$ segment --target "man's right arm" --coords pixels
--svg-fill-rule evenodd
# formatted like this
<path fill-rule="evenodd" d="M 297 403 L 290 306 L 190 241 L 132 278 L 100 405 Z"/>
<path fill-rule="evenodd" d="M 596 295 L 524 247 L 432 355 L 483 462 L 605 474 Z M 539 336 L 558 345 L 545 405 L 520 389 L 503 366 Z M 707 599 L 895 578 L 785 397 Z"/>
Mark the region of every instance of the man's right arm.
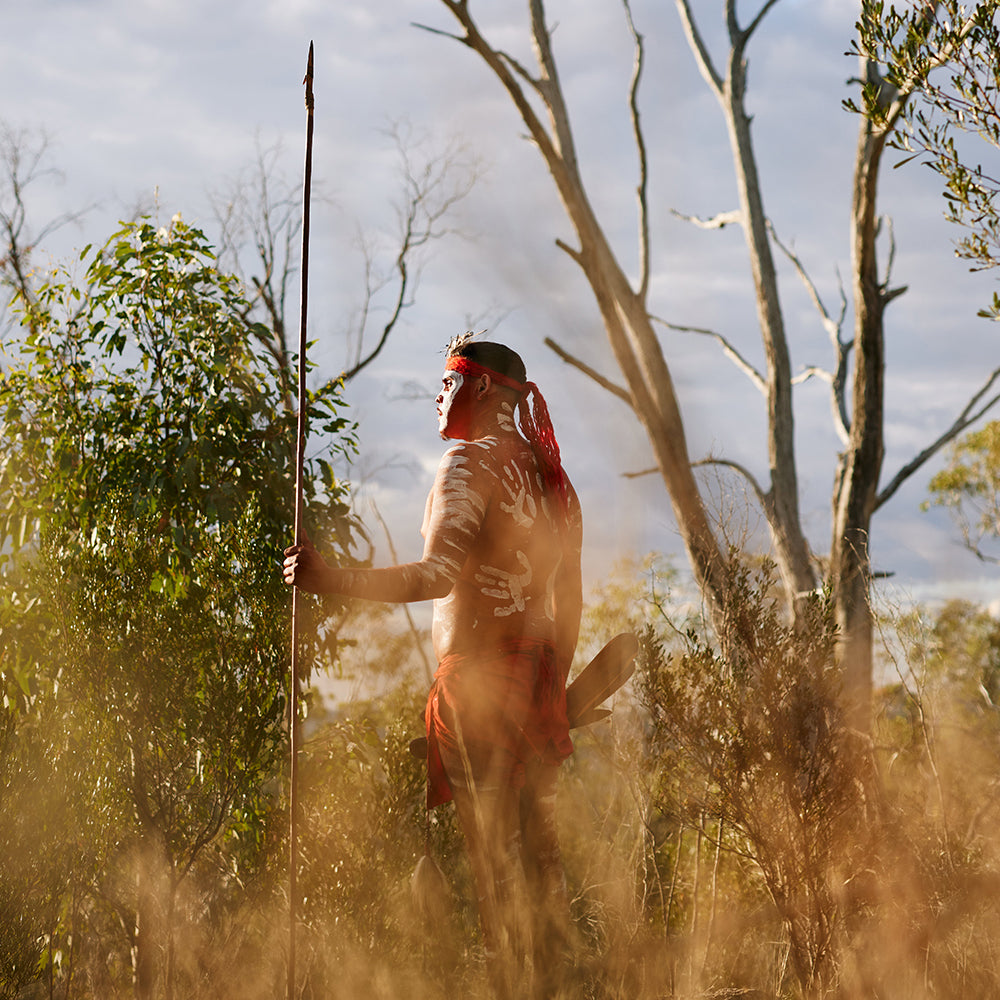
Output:
<path fill-rule="evenodd" d="M 444 597 L 451 591 L 482 525 L 490 486 L 484 464 L 478 460 L 477 444 L 460 443 L 448 449 L 440 464 L 431 496 L 425 531 L 425 549 L 420 561 L 377 569 L 347 569 L 328 566 L 310 544 L 285 550 L 284 581 L 311 592 L 336 594 L 389 603 L 405 603 Z"/>

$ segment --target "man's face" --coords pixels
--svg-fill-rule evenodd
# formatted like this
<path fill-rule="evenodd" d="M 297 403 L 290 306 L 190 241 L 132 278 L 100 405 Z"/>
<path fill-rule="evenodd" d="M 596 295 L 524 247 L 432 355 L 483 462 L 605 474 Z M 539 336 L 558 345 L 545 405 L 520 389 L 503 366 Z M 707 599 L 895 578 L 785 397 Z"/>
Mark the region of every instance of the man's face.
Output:
<path fill-rule="evenodd" d="M 436 399 L 440 436 L 445 439 L 467 439 L 471 424 L 472 380 L 466 380 L 461 373 L 449 370 L 445 372 L 442 378 L 442 388 Z"/>

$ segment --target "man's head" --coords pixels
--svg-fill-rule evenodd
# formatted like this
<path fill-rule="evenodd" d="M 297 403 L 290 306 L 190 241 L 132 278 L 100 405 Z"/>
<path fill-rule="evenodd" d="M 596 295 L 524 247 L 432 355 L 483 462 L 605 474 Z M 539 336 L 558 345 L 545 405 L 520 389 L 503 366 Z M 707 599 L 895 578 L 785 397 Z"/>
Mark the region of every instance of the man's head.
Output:
<path fill-rule="evenodd" d="M 497 412 L 508 407 L 513 430 L 513 412 L 524 392 L 526 376 L 524 363 L 516 352 L 502 344 L 485 341 L 475 341 L 467 334 L 453 340 L 448 346 L 446 368 L 442 380 L 442 389 L 436 400 L 439 422 L 439 432 L 444 439 L 470 439 L 484 423 L 493 423 Z"/>
<path fill-rule="evenodd" d="M 462 357 L 508 379 L 512 380 L 523 387 L 526 381 L 526 372 L 524 362 L 516 352 L 503 344 L 487 341 L 479 341 L 472 339 L 469 333 L 451 340 L 446 353 L 448 358 Z"/>
<path fill-rule="evenodd" d="M 443 438 L 471 439 L 491 425 L 503 427 L 509 419 L 509 430 L 515 430 L 514 411 L 521 431 L 532 449 L 547 487 L 557 495 L 560 506 L 564 512 L 568 510 L 567 480 L 562 469 L 560 454 L 547 406 L 536 385 L 527 381 L 524 363 L 516 353 L 504 345 L 486 341 L 474 341 L 472 332 L 453 339 L 448 346 L 442 392 L 438 396 L 439 431 Z"/>

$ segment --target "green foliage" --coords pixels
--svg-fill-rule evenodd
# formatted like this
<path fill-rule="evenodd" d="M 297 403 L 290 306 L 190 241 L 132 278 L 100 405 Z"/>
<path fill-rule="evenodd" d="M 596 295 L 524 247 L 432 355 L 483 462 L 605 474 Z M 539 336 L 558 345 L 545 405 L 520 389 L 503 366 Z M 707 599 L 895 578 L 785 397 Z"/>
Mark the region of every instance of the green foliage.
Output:
<path fill-rule="evenodd" d="M 967 231 L 957 244 L 957 255 L 971 261 L 975 270 L 1000 264 L 1000 178 L 971 159 L 979 155 L 974 144 L 980 141 L 995 152 L 1000 143 L 1000 27 L 997 23 L 998 0 L 982 0 L 970 6 L 954 0 L 931 4 L 915 1 L 900 11 L 877 0 L 864 0 L 855 48 L 881 69 L 864 82 L 862 109 L 878 128 L 894 128 L 889 144 L 906 154 L 906 161 L 915 159 L 925 164 L 943 179 L 947 218 Z M 995 296 L 992 305 L 980 311 L 981 316 L 1000 320 L 1000 298 Z M 893 118 L 901 110 L 900 128 Z M 900 109 L 894 102 L 908 102 Z"/>
<path fill-rule="evenodd" d="M 168 230 L 144 222 L 123 228 L 100 252 L 83 251 L 90 260 L 83 288 L 60 271 L 38 290 L 17 366 L 8 369 L 0 382 L 0 405 L 7 447 L 0 469 L 0 541 L 21 549 L 43 525 L 80 540 L 100 522 L 102 506 L 120 489 L 129 498 L 134 516 L 157 517 L 156 528 L 174 537 L 162 581 L 182 569 L 216 524 L 234 519 L 250 495 L 259 498 L 263 532 L 277 540 L 287 524 L 294 472 L 291 451 L 295 417 L 275 404 L 276 373 L 267 353 L 253 351 L 253 334 L 243 318 L 248 309 L 235 278 L 219 273 L 203 234 L 176 218 Z M 333 390 L 309 399 L 313 429 L 340 437 L 340 448 L 353 446 Z M 344 513 L 335 487 L 320 507 L 328 517 Z M 319 474 L 307 477 L 307 489 L 312 493 Z"/>
<path fill-rule="evenodd" d="M 897 729 L 895 741 L 920 759 L 931 751 L 937 732 L 948 732 L 948 743 L 957 743 L 960 733 L 968 755 L 988 755 L 991 759 L 987 772 L 1000 770 L 997 741 L 1000 731 L 1000 622 L 987 611 L 966 601 L 950 600 L 934 612 L 919 606 L 902 617 L 896 626 L 909 670 L 900 683 L 882 694 Z M 954 788 L 961 795 L 961 781 Z"/>
<path fill-rule="evenodd" d="M 1000 421 L 994 421 L 959 439 L 950 450 L 947 465 L 933 477 L 929 485 L 934 505 L 949 508 L 962 533 L 966 546 L 983 561 L 1000 562 L 1000 555 L 991 551 L 993 543 L 1000 540 Z"/>
<path fill-rule="evenodd" d="M 284 757 L 290 594 L 280 578 L 280 554 L 292 535 L 295 417 L 280 404 L 279 373 L 244 318 L 249 308 L 235 279 L 219 272 L 203 234 L 176 218 L 168 229 L 142 222 L 124 227 L 99 251 L 86 250 L 84 283 L 59 270 L 37 291 L 9 368 L 0 375 L 0 421 L 6 448 L 0 463 L 0 657 L 4 686 L 4 789 L 26 805 L 0 823 L 0 840 L 47 889 L 36 901 L 38 968 L 68 977 L 73 940 L 100 941 L 111 984 L 135 978 L 140 997 L 162 980 L 169 992 L 175 984 L 174 936 L 198 917 L 199 905 L 180 891 L 186 878 L 215 870 L 215 899 L 225 898 L 224 886 L 258 876 Z M 327 445 L 306 474 L 306 501 L 313 530 L 336 539 L 343 559 L 353 536 L 342 485 L 333 477 L 331 459 L 354 448 L 334 384 L 309 398 L 309 417 Z M 325 612 L 316 604 L 305 636 L 321 633 Z M 34 845 L 19 824 L 36 830 Z"/>

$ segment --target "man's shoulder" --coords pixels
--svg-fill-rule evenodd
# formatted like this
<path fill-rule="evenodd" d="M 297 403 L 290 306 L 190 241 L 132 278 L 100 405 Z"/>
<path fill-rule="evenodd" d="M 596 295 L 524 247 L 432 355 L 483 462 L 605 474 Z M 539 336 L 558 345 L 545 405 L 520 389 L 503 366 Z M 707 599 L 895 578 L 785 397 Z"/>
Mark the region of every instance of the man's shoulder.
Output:
<path fill-rule="evenodd" d="M 494 437 L 485 437 L 474 440 L 462 440 L 454 442 L 444 453 L 439 466 L 441 470 L 466 468 L 473 464 L 477 464 L 484 467 L 490 467 L 500 458 L 500 448 L 498 439 Z"/>

